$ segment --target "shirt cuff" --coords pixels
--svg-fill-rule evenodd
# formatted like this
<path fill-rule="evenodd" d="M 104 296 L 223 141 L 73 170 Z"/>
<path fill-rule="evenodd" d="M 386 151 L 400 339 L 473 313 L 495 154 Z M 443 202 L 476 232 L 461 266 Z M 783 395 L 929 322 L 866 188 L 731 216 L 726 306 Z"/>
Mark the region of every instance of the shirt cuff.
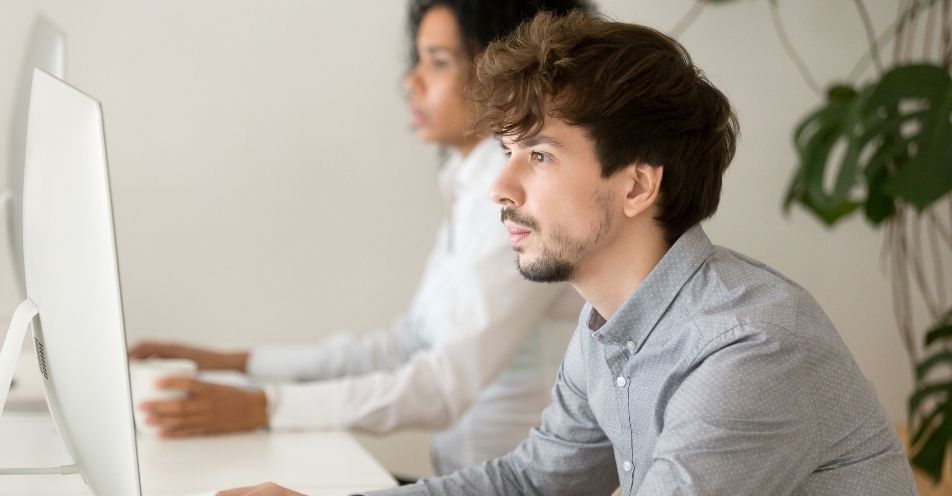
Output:
<path fill-rule="evenodd" d="M 267 379 L 277 379 L 286 378 L 288 374 L 287 356 L 274 347 L 261 347 L 254 348 L 250 351 L 246 367 L 246 373 L 251 376 Z"/>
<path fill-rule="evenodd" d="M 273 429 L 294 430 L 334 430 L 347 428 L 345 414 L 346 410 L 342 397 L 342 391 L 332 382 L 315 382 L 299 384 L 275 384 L 263 386 L 268 400 L 269 427 Z"/>

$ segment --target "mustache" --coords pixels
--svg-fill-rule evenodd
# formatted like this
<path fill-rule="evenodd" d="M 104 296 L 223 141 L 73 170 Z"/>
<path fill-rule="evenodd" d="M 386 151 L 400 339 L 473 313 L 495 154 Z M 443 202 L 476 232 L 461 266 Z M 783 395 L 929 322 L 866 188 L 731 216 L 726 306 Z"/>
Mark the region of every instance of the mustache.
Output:
<path fill-rule="evenodd" d="M 514 208 L 510 207 L 505 207 L 501 209 L 501 222 L 504 222 L 508 220 L 514 223 L 532 230 L 537 230 L 537 224 L 533 218 L 526 216 L 522 216 L 516 212 Z"/>

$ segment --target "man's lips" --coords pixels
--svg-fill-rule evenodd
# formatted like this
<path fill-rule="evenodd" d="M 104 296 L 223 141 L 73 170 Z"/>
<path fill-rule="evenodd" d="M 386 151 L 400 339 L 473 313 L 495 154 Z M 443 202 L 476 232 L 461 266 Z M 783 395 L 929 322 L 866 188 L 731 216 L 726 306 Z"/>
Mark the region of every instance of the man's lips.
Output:
<path fill-rule="evenodd" d="M 509 221 L 505 221 L 504 223 L 509 234 L 509 238 L 510 244 L 514 246 L 518 244 L 526 238 L 531 234 L 531 230 L 525 228 L 517 225 Z"/>

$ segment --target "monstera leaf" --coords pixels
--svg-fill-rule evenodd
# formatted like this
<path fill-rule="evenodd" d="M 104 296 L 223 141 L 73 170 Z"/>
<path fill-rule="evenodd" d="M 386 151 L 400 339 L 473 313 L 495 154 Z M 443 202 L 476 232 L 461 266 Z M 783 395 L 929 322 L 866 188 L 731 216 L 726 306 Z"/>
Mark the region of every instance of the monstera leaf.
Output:
<path fill-rule="evenodd" d="M 909 203 L 921 211 L 952 190 L 952 79 L 945 69 L 928 63 L 897 67 L 885 73 L 881 79 L 860 89 L 845 85 L 834 86 L 828 91 L 826 103 L 803 120 L 794 131 L 794 143 L 799 163 L 784 202 L 784 209 L 788 211 L 795 202 L 801 204 L 829 226 L 862 207 L 868 220 L 877 225 L 895 214 L 897 201 Z M 828 177 L 834 178 L 831 185 L 827 186 Z"/>
<path fill-rule="evenodd" d="M 916 424 L 910 430 L 912 434 L 910 444 L 913 455 L 910 462 L 931 477 L 933 481 L 938 481 L 945 463 L 945 456 L 948 443 L 952 436 L 952 377 L 949 373 L 952 369 L 952 310 L 951 310 L 930 329 L 925 338 L 926 349 L 932 352 L 918 364 L 916 370 L 916 388 L 909 400 L 909 419 L 916 419 Z"/>

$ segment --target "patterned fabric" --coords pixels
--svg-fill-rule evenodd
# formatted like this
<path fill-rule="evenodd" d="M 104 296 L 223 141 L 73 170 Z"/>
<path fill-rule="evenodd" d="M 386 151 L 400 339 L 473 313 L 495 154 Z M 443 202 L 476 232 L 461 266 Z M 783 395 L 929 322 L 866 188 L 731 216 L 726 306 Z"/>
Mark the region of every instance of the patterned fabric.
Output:
<path fill-rule="evenodd" d="M 875 394 L 821 308 L 805 290 L 768 267 L 729 250 L 714 246 L 698 225 L 683 235 L 618 311 L 606 321 L 591 306 L 586 304 L 553 390 L 553 404 L 543 413 L 543 423 L 512 454 L 442 477 L 371 495 L 608 495 L 620 485 L 623 495 L 782 495 L 891 496 L 916 494 L 910 469 L 894 431 Z"/>

